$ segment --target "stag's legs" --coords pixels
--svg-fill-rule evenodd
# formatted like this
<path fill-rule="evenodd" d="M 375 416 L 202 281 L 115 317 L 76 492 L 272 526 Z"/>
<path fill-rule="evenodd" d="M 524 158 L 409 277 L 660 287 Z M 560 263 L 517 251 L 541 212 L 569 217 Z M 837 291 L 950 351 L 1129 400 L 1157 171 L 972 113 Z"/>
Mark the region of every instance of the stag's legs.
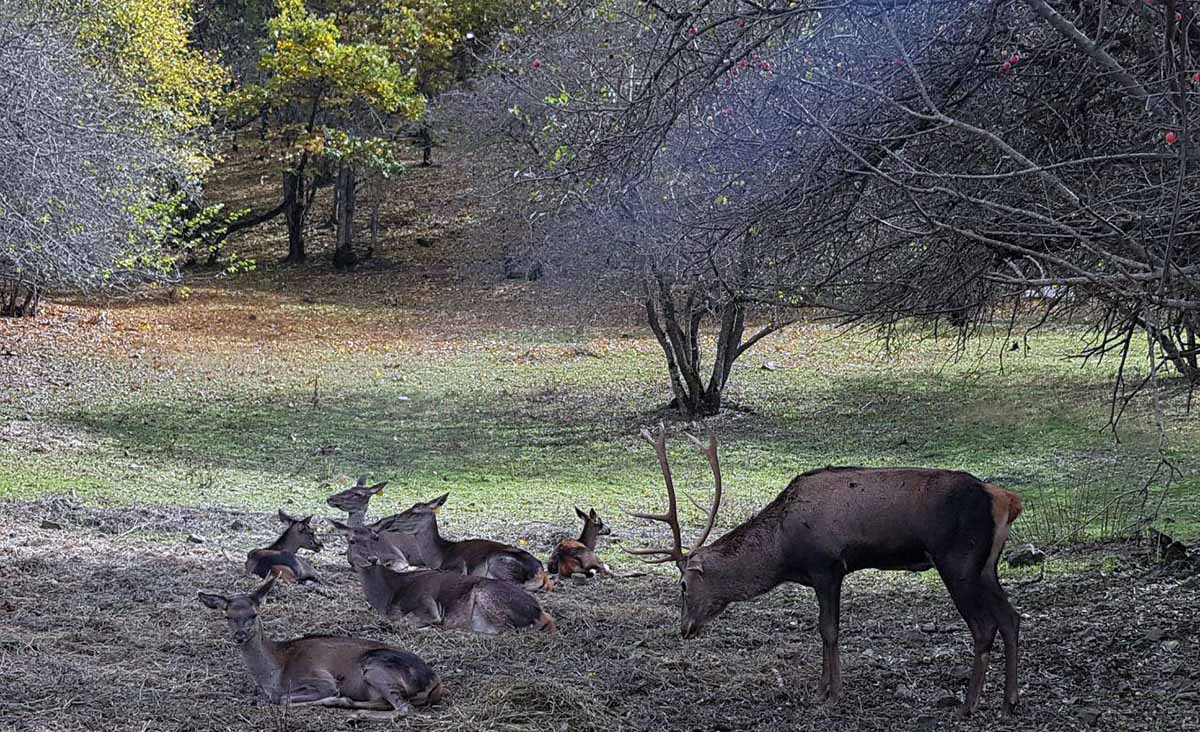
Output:
<path fill-rule="evenodd" d="M 838 643 L 840 616 L 840 596 L 843 578 L 839 575 L 835 575 L 822 581 L 814 584 L 820 608 L 819 621 L 819 629 L 822 639 L 822 675 L 818 693 L 820 698 L 834 702 L 839 701 L 842 695 L 842 684 Z"/>
<path fill-rule="evenodd" d="M 990 654 L 998 627 L 998 622 L 992 611 L 992 595 L 984 580 L 980 564 L 968 556 L 966 561 L 957 561 L 950 565 L 943 563 L 937 567 L 956 607 L 968 625 L 974 641 L 974 661 L 972 674 L 965 701 L 960 710 L 960 716 L 967 717 L 976 711 L 990 661 Z"/>
<path fill-rule="evenodd" d="M 1005 695 L 1004 710 L 1006 714 L 1014 714 L 1019 701 L 1017 670 L 1019 655 L 1019 634 L 1020 616 L 1010 604 L 993 565 L 985 577 L 983 582 L 989 594 L 991 614 L 998 625 L 1003 640 L 1005 652 Z"/>

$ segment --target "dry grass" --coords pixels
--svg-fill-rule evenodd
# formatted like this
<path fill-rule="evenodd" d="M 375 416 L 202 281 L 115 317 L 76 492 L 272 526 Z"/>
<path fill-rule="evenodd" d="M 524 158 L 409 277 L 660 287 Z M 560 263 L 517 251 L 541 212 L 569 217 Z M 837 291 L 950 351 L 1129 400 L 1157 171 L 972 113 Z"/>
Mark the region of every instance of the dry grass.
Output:
<path fill-rule="evenodd" d="M 978 718 L 960 723 L 944 705 L 963 691 L 969 655 L 968 635 L 939 585 L 903 575 L 856 575 L 847 588 L 842 642 L 848 699 L 836 708 L 813 703 L 820 659 L 813 600 L 803 588 L 783 589 L 757 601 L 731 608 L 703 640 L 683 644 L 675 634 L 674 583 L 665 576 L 565 584 L 542 600 L 559 621 L 559 636 L 523 635 L 489 638 L 454 632 L 415 631 L 381 620 L 367 607 L 333 540 L 316 561 L 325 581 L 321 594 L 292 587 L 276 592 L 264 610 L 268 633 L 277 638 L 317 632 L 380 638 L 421 654 L 440 671 L 450 693 L 449 702 L 393 724 L 441 732 L 476 730 L 778 730 L 988 729 L 1057 730 L 1086 728 L 1084 709 L 1096 709 L 1104 729 L 1196 729 L 1200 724 L 1200 676 L 1196 653 L 1200 624 L 1200 578 L 1155 574 L 1123 547 L 1090 548 L 1075 555 L 1088 569 L 1012 588 L 1014 603 L 1024 615 L 1023 714 L 1014 721 L 1000 721 L 997 662 Z M 94 510 L 61 498 L 6 506 L 0 521 L 0 675 L 0 727 L 29 731 L 134 730 L 333 730 L 347 727 L 344 712 L 296 708 L 288 714 L 255 705 L 252 685 L 219 617 L 196 602 L 196 590 L 236 591 L 254 586 L 238 572 L 245 551 L 270 539 L 275 525 L 264 515 L 165 507 Z M 525 537 L 542 556 L 567 527 L 494 524 L 473 529 L 510 540 Z M 192 532 L 206 538 L 202 545 L 186 542 Z M 618 526 L 615 539 L 635 538 Z M 64 528 L 40 528 L 45 519 Z"/>

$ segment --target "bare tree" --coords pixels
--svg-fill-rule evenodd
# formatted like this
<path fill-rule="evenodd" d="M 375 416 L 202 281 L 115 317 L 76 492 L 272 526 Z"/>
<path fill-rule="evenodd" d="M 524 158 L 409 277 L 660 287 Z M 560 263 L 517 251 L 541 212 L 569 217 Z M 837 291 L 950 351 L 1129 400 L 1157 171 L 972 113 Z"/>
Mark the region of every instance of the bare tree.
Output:
<path fill-rule="evenodd" d="M 26 0 L 0 0 L 0 152 L 6 172 L 0 179 L 0 280 L 4 280 L 0 310 L 6 315 L 33 314 L 42 290 L 49 287 L 92 289 L 124 286 L 170 275 L 170 268 L 160 249 L 157 206 L 165 189 L 174 182 L 172 158 L 138 128 L 139 111 L 123 101 L 84 63 L 72 38 L 68 20 Z"/>
<path fill-rule="evenodd" d="M 663 344 L 676 394 L 687 412 L 710 414 L 733 359 L 755 340 L 742 340 L 746 306 L 777 308 L 776 327 L 797 307 L 829 308 L 850 320 L 891 325 L 906 317 L 948 322 L 963 331 L 1024 306 L 1083 312 L 1098 326 L 1090 354 L 1119 353 L 1123 366 L 1146 341 L 1150 374 L 1168 362 L 1192 384 L 1200 383 L 1197 345 L 1200 275 L 1198 176 L 1188 174 L 1195 147 L 1189 109 L 1200 88 L 1200 26 L 1185 2 L 1005 0 L 935 0 L 749 3 L 729 0 L 677 11 L 655 3 L 577 4 L 493 60 L 494 76 L 459 102 L 474 121 L 496 108 L 486 140 L 506 140 L 501 160 L 528 219 L 536 252 L 572 267 L 591 266 L 617 285 L 639 282 L 651 327 Z M 720 323 L 709 383 L 697 383 L 699 323 L 708 313 Z"/>

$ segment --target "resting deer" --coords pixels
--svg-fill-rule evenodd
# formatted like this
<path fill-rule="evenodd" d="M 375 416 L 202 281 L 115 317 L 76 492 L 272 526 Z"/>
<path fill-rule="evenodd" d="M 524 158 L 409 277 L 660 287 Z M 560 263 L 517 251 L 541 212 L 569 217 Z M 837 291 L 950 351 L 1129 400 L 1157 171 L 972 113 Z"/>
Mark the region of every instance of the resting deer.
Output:
<path fill-rule="evenodd" d="M 576 573 L 583 573 L 590 577 L 598 573 L 606 575 L 611 574 L 610 568 L 595 555 L 595 549 L 598 536 L 611 533 L 610 529 L 605 525 L 594 509 L 590 509 L 589 513 L 585 513 L 576 507 L 575 512 L 584 522 L 583 530 L 578 540 L 566 540 L 560 541 L 549 558 L 547 569 L 550 574 L 556 574 L 565 579 Z"/>
<path fill-rule="evenodd" d="M 787 581 L 813 587 L 820 605 L 819 629 L 824 647 L 820 695 L 836 702 L 842 692 L 838 637 L 841 587 L 845 575 L 863 569 L 924 571 L 936 567 L 974 639 L 974 667 L 961 715 L 976 711 L 997 629 L 1003 638 L 1006 664 L 1005 712 L 1012 713 L 1018 704 L 1017 676 L 1019 616 L 1008 601 L 997 577 L 997 561 L 1012 524 L 1023 510 L 1019 496 L 963 472 L 912 468 L 826 468 L 798 475 L 766 508 L 706 548 L 719 509 L 722 489 L 716 439 L 711 436 L 707 447 L 689 436 L 708 459 L 715 482 L 714 498 L 703 533 L 687 552 L 683 551 L 676 496 L 668 463 L 665 429 L 655 438 L 646 430 L 642 435 L 654 444 L 667 490 L 667 510 L 661 514 L 632 514 L 641 518 L 664 522 L 670 527 L 673 547 L 634 550 L 650 563 L 675 562 L 681 574 L 682 605 L 681 632 L 685 639 L 693 638 L 731 603 L 752 599 Z"/>
<path fill-rule="evenodd" d="M 430 501 L 416 504 L 407 511 L 381 520 L 371 526 L 378 531 L 410 535 L 412 539 L 406 541 L 402 549 L 410 564 L 521 584 L 527 589 L 552 589 L 553 585 L 541 561 L 525 550 L 498 542 L 480 539 L 457 541 L 445 540 L 439 533 L 436 514 L 448 497 L 448 493 Z"/>
<path fill-rule="evenodd" d="M 310 636 L 279 642 L 267 638 L 258 617 L 259 607 L 276 580 L 273 576 L 252 593 L 228 596 L 199 592 L 199 598 L 204 605 L 223 612 L 248 669 L 255 680 L 260 694 L 274 705 L 313 705 L 370 711 L 359 712 L 365 716 L 389 718 L 409 713 L 412 707 L 437 703 L 444 695 L 442 685 L 436 673 L 418 656 L 375 641 L 336 636 Z"/>
<path fill-rule="evenodd" d="M 282 510 L 278 510 L 278 519 L 285 524 L 286 528 L 276 541 L 266 548 L 255 549 L 248 553 L 248 557 L 245 567 L 247 574 L 263 577 L 273 575 L 288 581 L 301 583 L 318 582 L 319 579 L 311 563 L 297 553 L 301 548 L 317 552 L 324 547 L 311 527 L 312 515 L 299 519 L 290 516 Z"/>
<path fill-rule="evenodd" d="M 388 482 L 383 482 L 367 486 L 367 476 L 361 476 L 354 486 L 330 496 L 327 500 L 327 505 L 347 513 L 349 526 L 360 526 L 364 524 L 369 502 L 375 495 L 381 495 Z"/>
<path fill-rule="evenodd" d="M 378 552 L 383 547 L 381 533 L 367 527 L 354 527 L 334 521 L 334 527 L 346 535 L 349 543 L 348 555 L 352 566 L 358 574 L 368 603 L 382 615 L 403 620 L 414 627 L 440 626 L 489 634 L 495 634 L 522 629 L 555 631 L 555 622 L 532 595 L 513 583 L 455 572 L 429 569 L 410 569 L 401 559 L 393 561 L 391 569 L 381 563 Z"/>

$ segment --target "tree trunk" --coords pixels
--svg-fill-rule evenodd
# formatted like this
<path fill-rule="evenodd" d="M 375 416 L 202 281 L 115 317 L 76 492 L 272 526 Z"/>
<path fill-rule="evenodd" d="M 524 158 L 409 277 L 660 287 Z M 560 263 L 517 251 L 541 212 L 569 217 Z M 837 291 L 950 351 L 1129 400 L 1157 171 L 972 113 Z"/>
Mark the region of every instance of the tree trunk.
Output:
<path fill-rule="evenodd" d="M 723 394 L 736 359 L 745 349 L 742 342 L 744 331 L 744 305 L 734 300 L 719 303 L 713 308 L 700 293 L 693 292 L 682 306 L 676 303 L 667 282 L 660 279 L 648 294 L 645 304 L 648 322 L 665 354 L 673 395 L 672 405 L 689 418 L 711 416 L 720 412 L 723 404 Z M 720 318 L 712 371 L 706 384 L 701 373 L 702 361 L 700 338 L 701 326 L 704 316 L 711 313 Z"/>
<path fill-rule="evenodd" d="M 4 280 L 4 291 L 0 299 L 0 317 L 32 317 L 36 315 L 40 304 L 40 288 L 27 282 L 16 279 Z"/>
<path fill-rule="evenodd" d="M 333 263 L 336 269 L 346 269 L 351 267 L 358 261 L 353 246 L 353 222 L 356 200 L 356 178 L 354 168 L 348 164 L 343 164 L 338 171 L 335 186 L 335 193 L 337 217 L 336 228 L 336 245 L 333 257 Z"/>
<path fill-rule="evenodd" d="M 283 177 L 284 199 L 284 213 L 287 221 L 289 253 L 283 262 L 287 264 L 297 264 L 305 261 L 306 255 L 304 250 L 303 229 L 306 200 L 304 188 L 304 177 L 303 170 L 285 172 Z"/>

